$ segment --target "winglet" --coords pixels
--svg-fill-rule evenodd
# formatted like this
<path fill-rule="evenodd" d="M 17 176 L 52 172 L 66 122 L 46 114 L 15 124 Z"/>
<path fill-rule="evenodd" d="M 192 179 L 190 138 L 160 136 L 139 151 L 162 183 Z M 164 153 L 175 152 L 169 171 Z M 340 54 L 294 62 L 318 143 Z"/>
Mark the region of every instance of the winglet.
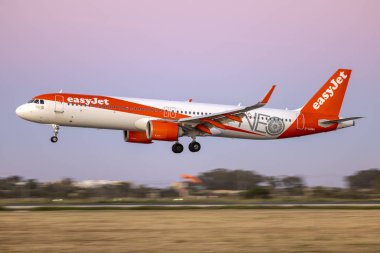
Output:
<path fill-rule="evenodd" d="M 275 89 L 276 85 L 273 85 L 270 90 L 266 95 L 261 102 L 263 104 L 264 104 L 268 103 L 270 98 L 272 94 Z"/>

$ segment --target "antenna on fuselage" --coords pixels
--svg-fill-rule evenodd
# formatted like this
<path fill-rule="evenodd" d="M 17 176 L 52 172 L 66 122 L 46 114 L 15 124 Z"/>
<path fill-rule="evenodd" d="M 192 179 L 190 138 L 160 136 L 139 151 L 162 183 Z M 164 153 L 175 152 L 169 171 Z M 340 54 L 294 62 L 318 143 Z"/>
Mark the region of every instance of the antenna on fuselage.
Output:
<path fill-rule="evenodd" d="M 59 93 L 62 93 L 63 91 L 64 90 L 60 89 Z"/>

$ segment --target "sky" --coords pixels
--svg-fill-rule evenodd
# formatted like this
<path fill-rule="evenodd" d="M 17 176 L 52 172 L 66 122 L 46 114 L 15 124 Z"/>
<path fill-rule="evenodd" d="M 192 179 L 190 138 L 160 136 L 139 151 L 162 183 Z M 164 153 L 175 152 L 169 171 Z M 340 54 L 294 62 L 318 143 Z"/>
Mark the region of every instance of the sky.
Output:
<path fill-rule="evenodd" d="M 46 181 L 69 177 L 77 180 L 98 179 L 132 181 L 141 184 L 164 187 L 179 180 L 182 173 L 196 174 L 217 168 L 253 170 L 261 174 L 274 176 L 289 175 L 303 176 L 308 185 L 345 186 L 344 177 L 363 169 L 380 168 L 379 102 L 380 82 L 379 74 L 380 60 L 380 1 L 244 1 L 204 0 L 200 1 L 172 0 L 150 1 L 101 1 L 95 0 L 39 1 L 0 0 L 0 92 L 2 96 L 0 134 L 0 177 L 14 175 Z M 341 113 L 342 116 L 365 116 L 353 127 L 334 132 L 300 138 L 271 141 L 228 139 L 207 137 L 198 139 L 202 146 L 200 153 L 191 153 L 187 149 L 180 155 L 172 154 L 170 142 L 156 142 L 151 145 L 124 143 L 122 131 L 75 128 L 61 128 L 59 144 L 51 144 L 52 126 L 30 123 L 15 116 L 15 108 L 36 95 L 63 90 L 63 92 L 175 100 L 186 100 L 190 98 L 197 102 L 251 105 L 259 101 L 273 83 L 278 86 L 267 107 L 296 109 L 305 104 L 338 68 L 349 68 L 353 71 Z M 185 136 L 181 141 L 186 148 L 191 139 Z"/>

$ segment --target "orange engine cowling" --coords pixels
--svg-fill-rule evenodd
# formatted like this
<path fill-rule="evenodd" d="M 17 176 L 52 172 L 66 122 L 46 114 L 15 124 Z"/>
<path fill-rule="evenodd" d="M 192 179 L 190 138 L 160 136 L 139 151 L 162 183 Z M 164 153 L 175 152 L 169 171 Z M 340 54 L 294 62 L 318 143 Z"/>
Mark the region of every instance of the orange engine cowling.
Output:
<path fill-rule="evenodd" d="M 176 123 L 163 121 L 155 120 L 151 120 L 153 121 L 148 121 L 147 125 L 146 136 L 149 140 L 171 141 L 177 141 L 178 137 L 182 136 L 182 130 Z"/>
<path fill-rule="evenodd" d="M 124 131 L 124 139 L 126 142 L 139 143 L 149 144 L 152 143 L 152 140 L 149 140 L 147 137 L 145 132 L 143 131 Z"/>

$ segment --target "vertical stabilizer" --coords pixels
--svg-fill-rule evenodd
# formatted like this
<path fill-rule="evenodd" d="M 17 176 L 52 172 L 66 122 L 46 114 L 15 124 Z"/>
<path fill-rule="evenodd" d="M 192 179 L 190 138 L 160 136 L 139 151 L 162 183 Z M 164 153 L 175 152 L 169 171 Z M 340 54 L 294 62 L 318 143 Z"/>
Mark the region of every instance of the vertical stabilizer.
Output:
<path fill-rule="evenodd" d="M 301 111 L 303 112 L 337 116 L 339 115 L 344 98 L 350 77 L 351 73 L 351 70 L 345 69 L 338 69 L 334 74 L 310 100 L 306 104 Z"/>

